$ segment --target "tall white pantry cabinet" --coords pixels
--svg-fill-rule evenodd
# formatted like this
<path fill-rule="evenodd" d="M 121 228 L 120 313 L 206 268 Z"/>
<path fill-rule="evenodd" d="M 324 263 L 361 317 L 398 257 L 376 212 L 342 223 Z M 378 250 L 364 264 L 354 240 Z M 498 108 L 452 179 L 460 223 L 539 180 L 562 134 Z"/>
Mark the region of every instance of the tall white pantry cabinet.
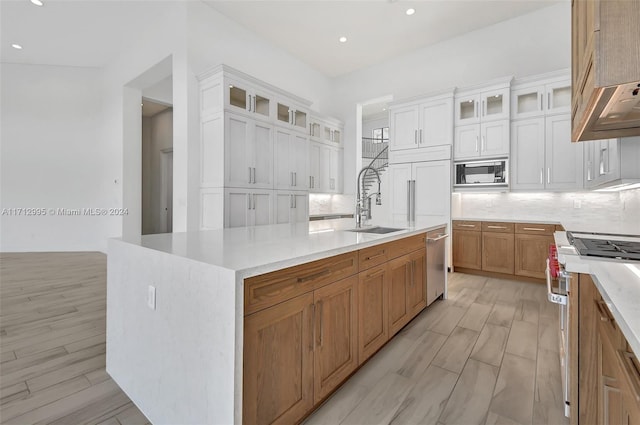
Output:
<path fill-rule="evenodd" d="M 200 84 L 200 230 L 304 221 L 308 220 L 308 191 L 338 192 L 338 186 L 330 183 L 338 180 L 337 176 L 327 178 L 326 188 L 320 188 L 325 169 L 334 163 L 325 166 L 318 148 L 310 148 L 310 139 L 318 124 L 310 120 L 310 102 L 224 65 L 220 65 L 199 76 Z M 333 127 L 325 134 L 333 140 L 341 141 L 342 124 L 334 120 Z M 313 158 L 316 151 L 319 158 Z"/>

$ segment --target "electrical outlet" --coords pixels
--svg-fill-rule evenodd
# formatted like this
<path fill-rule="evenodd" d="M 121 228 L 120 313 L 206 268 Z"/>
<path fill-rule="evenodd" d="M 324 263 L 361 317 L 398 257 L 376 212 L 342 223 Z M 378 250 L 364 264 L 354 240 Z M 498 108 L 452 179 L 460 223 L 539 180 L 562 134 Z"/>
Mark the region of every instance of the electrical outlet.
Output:
<path fill-rule="evenodd" d="M 575 210 L 576 209 L 580 209 L 581 207 L 581 200 L 577 199 L 575 199 L 573 204 Z"/>
<path fill-rule="evenodd" d="M 156 289 L 154 286 L 150 285 L 148 287 L 148 291 L 147 304 L 150 309 L 155 310 L 156 308 Z"/>

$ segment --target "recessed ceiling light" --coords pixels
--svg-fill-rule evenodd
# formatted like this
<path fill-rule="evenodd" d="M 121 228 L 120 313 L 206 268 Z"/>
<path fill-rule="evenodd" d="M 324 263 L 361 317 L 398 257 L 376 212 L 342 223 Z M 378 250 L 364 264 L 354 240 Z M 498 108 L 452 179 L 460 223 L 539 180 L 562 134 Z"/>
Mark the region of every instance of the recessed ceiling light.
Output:
<path fill-rule="evenodd" d="M 12 44 L 11 46 L 15 49 L 20 50 L 24 48 L 20 45 L 18 44 Z"/>
<path fill-rule="evenodd" d="M 347 37 L 343 36 L 342 35 L 339 39 L 340 42 L 343 43 L 347 42 Z"/>
<path fill-rule="evenodd" d="M 415 9 L 411 8 L 407 9 L 405 13 L 410 16 L 414 14 L 415 13 Z"/>
<path fill-rule="evenodd" d="M 30 0 L 32 4 L 36 5 L 37 6 L 42 6 L 45 4 L 40 0 Z"/>

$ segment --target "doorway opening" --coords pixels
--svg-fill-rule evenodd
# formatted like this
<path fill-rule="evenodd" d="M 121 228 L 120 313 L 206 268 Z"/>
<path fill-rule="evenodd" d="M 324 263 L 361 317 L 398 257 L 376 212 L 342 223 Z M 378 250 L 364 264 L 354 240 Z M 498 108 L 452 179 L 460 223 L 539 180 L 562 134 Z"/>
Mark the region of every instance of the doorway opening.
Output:
<path fill-rule="evenodd" d="M 173 109 L 171 104 L 165 101 L 160 101 L 144 96 L 147 90 L 143 90 L 142 107 L 142 234 L 171 233 L 173 220 Z M 171 87 L 171 77 L 167 77 L 169 81 L 164 80 L 159 83 Z M 154 89 L 150 88 L 149 92 L 157 92 L 159 88 L 155 87 Z"/>

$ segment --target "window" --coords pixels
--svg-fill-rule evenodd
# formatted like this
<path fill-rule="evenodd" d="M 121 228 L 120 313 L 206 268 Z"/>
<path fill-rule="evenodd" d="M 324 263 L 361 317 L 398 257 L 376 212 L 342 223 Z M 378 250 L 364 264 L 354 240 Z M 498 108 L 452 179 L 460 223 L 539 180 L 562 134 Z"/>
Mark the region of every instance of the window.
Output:
<path fill-rule="evenodd" d="M 389 128 L 388 127 L 385 127 L 381 128 L 377 128 L 372 130 L 372 139 L 373 143 L 380 143 L 388 141 L 388 132 Z"/>

